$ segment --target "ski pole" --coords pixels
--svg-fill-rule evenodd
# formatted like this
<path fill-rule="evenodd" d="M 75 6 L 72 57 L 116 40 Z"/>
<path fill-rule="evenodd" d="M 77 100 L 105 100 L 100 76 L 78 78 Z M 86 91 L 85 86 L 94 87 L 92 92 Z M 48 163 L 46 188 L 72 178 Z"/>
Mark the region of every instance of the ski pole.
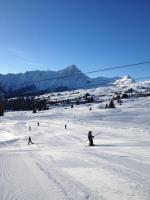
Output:
<path fill-rule="evenodd" d="M 94 137 L 102 133 L 100 132 L 96 134 L 95 133 Z"/>

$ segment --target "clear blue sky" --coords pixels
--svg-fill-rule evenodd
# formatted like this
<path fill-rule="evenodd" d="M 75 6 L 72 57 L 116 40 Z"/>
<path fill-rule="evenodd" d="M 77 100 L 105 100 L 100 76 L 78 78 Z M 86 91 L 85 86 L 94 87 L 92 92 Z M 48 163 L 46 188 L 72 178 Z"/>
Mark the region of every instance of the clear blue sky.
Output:
<path fill-rule="evenodd" d="M 0 0 L 0 73 L 4 74 L 9 73 L 15 73 L 38 69 L 41 70 L 60 70 L 72 64 L 76 64 L 83 72 L 104 68 L 128 64 L 150 60 L 150 0 Z M 135 77 L 147 76 L 150 75 L 150 64 L 127 69 L 117 70 L 95 74 L 95 76 L 112 76 L 129 74 Z"/>

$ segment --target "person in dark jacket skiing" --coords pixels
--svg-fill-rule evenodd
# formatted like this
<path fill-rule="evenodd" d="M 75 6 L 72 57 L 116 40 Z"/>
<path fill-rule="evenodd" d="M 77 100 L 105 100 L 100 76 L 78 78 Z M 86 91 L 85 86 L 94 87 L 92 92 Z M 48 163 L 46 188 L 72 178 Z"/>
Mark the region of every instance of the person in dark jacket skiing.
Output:
<path fill-rule="evenodd" d="M 67 125 L 65 123 L 65 129 L 67 129 Z"/>
<path fill-rule="evenodd" d="M 94 136 L 92 135 L 92 131 L 89 131 L 88 134 L 89 146 L 94 146 L 93 141 Z"/>
<path fill-rule="evenodd" d="M 29 135 L 28 142 L 28 146 L 31 142 L 31 144 L 34 144 L 32 141 L 30 136 Z"/>

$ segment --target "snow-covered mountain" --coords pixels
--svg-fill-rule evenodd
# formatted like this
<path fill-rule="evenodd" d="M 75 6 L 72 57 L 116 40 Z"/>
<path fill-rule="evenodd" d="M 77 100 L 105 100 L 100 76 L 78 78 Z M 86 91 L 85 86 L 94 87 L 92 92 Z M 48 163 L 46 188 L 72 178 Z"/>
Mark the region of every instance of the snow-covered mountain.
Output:
<path fill-rule="evenodd" d="M 116 85 L 121 86 L 126 86 L 134 82 L 135 82 L 133 78 L 132 77 L 128 75 L 129 76 L 125 76 L 117 80 L 112 84 Z"/>
<path fill-rule="evenodd" d="M 122 79 L 122 77 L 115 77 L 111 78 L 103 77 L 97 77 L 93 79 L 92 78 L 92 82 L 98 85 L 103 85 L 101 86 L 108 85 L 109 85 L 117 81 L 118 80 Z"/>
<path fill-rule="evenodd" d="M 123 78 L 118 77 L 110 78 L 101 77 L 93 78 L 93 79 L 84 74 L 84 73 L 74 65 L 72 65 L 60 71 L 38 71 L 40 70 L 32 71 L 28 71 L 24 73 L 12 74 L 8 74 L 4 75 L 0 74 L 0 87 L 2 87 L 4 91 L 8 93 L 9 94 L 16 92 L 20 94 L 24 93 L 37 93 L 41 91 L 60 91 L 76 89 L 83 88 L 89 88 L 93 86 L 109 85 L 113 83 L 118 84 L 122 82 L 130 82 L 134 80 L 132 78 L 128 76 Z"/>

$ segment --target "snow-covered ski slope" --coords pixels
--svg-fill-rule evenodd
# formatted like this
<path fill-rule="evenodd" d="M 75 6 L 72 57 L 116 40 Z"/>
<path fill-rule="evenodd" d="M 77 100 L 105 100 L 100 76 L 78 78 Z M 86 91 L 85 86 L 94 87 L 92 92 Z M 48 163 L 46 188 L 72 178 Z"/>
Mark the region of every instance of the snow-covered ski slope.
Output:
<path fill-rule="evenodd" d="M 150 200 L 150 97 L 123 100 L 125 101 L 122 105 L 117 105 L 117 109 L 100 109 L 97 104 L 91 104 L 92 110 L 90 111 L 88 105 L 81 105 L 65 109 L 62 107 L 54 108 L 47 111 L 42 111 L 35 114 L 28 112 L 7 112 L 0 120 L 0 200 L 81 200 L 85 199 L 96 200 Z M 93 147 L 88 147 L 87 134 L 90 129 L 94 135 L 98 134 L 93 141 L 97 145 Z M 32 145 L 27 145 L 27 137 L 30 135 L 34 144 Z M 67 130 L 63 127 L 67 123 Z M 36 126 L 39 120 L 40 126 Z M 28 130 L 31 125 L 31 131 Z"/>

